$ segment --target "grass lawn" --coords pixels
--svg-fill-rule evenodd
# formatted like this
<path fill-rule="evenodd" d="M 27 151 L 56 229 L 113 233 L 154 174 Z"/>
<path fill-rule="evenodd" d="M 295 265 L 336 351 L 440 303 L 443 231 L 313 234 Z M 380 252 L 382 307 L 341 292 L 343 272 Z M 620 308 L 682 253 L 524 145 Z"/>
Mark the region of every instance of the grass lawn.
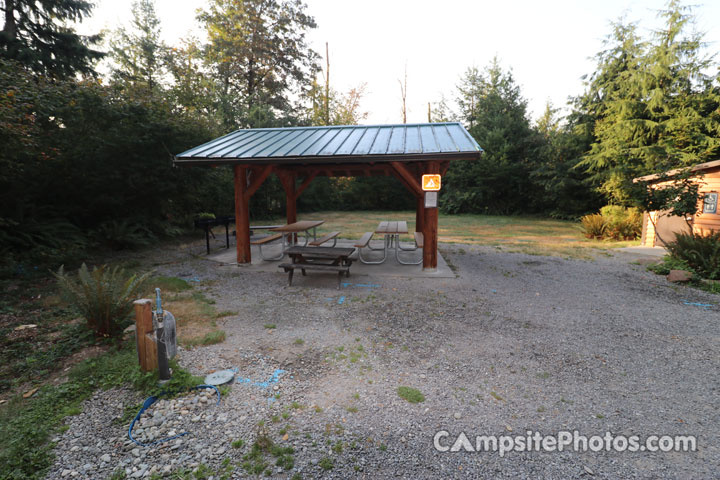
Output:
<path fill-rule="evenodd" d="M 602 241 L 586 239 L 582 234 L 579 222 L 535 217 L 478 215 L 472 214 L 450 215 L 439 214 L 439 242 L 494 246 L 505 250 L 542 255 L 565 256 L 579 258 L 589 257 L 593 250 L 606 250 L 621 247 L 639 245 L 639 241 Z M 340 238 L 359 239 L 364 232 L 374 231 L 378 223 L 384 220 L 407 220 L 409 230 L 415 230 L 415 211 L 357 211 L 353 212 L 337 211 L 326 211 L 298 215 L 298 220 L 325 220 L 324 224 L 318 229 L 318 233 L 333 231 L 341 231 Z M 284 218 L 275 218 L 268 221 L 278 224 L 284 223 Z M 263 223 L 254 220 L 254 224 Z"/>

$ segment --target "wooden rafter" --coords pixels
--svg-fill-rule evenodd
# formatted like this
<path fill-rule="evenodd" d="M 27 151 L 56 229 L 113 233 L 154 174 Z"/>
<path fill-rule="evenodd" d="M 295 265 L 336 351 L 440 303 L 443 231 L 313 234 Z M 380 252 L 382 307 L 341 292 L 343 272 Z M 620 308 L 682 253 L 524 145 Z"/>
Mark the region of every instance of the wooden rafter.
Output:
<path fill-rule="evenodd" d="M 295 195 L 296 200 L 319 173 L 317 170 L 312 170 L 304 179 L 300 186 L 296 190 Z"/>
<path fill-rule="evenodd" d="M 244 194 L 247 202 L 250 198 L 254 193 L 255 193 L 265 180 L 272 172 L 273 166 L 271 165 L 265 165 L 261 170 L 257 170 L 253 171 L 252 180 Z"/>
<path fill-rule="evenodd" d="M 415 193 L 416 196 L 424 194 L 423 193 L 420 183 L 418 181 L 403 163 L 397 162 L 390 162 L 395 172 L 397 172 L 402 178 L 411 191 Z"/>

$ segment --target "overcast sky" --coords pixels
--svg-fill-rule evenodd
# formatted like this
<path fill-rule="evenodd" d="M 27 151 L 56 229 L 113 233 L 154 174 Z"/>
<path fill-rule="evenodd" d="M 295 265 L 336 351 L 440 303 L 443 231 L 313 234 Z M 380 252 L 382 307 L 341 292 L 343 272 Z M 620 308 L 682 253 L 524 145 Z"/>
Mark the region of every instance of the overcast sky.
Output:
<path fill-rule="evenodd" d="M 361 106 L 370 113 L 365 123 L 397 123 L 401 121 L 401 98 L 399 82 L 407 64 L 408 86 L 408 122 L 423 122 L 427 120 L 427 103 L 438 101 L 443 94 L 452 101 L 460 77 L 469 66 L 485 67 L 496 54 L 505 68 L 511 68 L 524 96 L 528 101 L 531 118 L 538 118 L 548 100 L 558 107 L 564 107 L 568 97 L 582 92 L 582 75 L 592 72 L 595 63 L 589 58 L 602 49 L 602 40 L 610 31 L 610 22 L 624 16 L 629 21 L 638 21 L 643 34 L 657 26 L 656 11 L 664 6 L 665 0 L 465 0 L 354 0 L 307 0 L 307 12 L 315 18 L 319 27 L 309 34 L 311 46 L 324 56 L 325 42 L 330 42 L 331 86 L 341 92 L 367 82 L 367 94 Z M 162 23 L 163 38 L 171 45 L 191 33 L 202 36 L 195 22 L 195 11 L 206 3 L 200 0 L 156 0 L 157 13 Z M 114 29 L 131 19 L 131 0 L 98 0 L 93 17 L 82 24 L 81 31 L 86 33 L 105 28 Z M 706 4 L 696 6 L 697 28 L 705 33 L 712 52 L 720 51 L 720 0 L 706 0 Z"/>

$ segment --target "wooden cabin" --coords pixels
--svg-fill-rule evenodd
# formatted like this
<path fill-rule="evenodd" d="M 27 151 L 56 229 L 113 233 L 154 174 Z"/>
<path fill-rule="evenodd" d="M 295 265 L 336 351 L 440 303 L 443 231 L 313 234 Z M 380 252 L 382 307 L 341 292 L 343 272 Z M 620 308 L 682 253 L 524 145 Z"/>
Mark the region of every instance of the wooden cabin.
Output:
<path fill-rule="evenodd" d="M 657 211 L 645 213 L 643 220 L 642 239 L 642 246 L 651 247 L 664 245 L 663 241 L 668 242 L 673 240 L 677 232 L 689 232 L 691 227 L 696 234 L 702 234 L 720 230 L 720 211 L 718 207 L 718 197 L 720 190 L 720 160 L 695 165 L 691 170 L 696 177 L 700 195 L 697 213 L 686 219 L 682 217 L 668 215 L 667 212 L 661 212 Z M 646 181 L 654 188 L 660 188 L 664 185 L 671 184 L 672 180 L 658 181 L 662 178 L 667 178 L 678 174 L 680 170 L 671 170 L 662 175 L 650 175 L 637 178 L 633 181 Z"/>

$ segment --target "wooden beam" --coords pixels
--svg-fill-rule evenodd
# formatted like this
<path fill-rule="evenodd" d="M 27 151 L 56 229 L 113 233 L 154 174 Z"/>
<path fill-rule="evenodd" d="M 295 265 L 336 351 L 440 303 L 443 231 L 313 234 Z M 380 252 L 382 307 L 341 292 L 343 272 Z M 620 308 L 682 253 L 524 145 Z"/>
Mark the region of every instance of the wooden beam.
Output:
<path fill-rule="evenodd" d="M 297 199 L 309 185 L 312 181 L 318 174 L 318 170 L 313 170 L 305 177 L 303 181 L 297 189 L 296 188 L 295 194 L 295 198 Z"/>
<path fill-rule="evenodd" d="M 240 165 L 234 165 L 235 210 L 236 228 L 236 240 L 237 264 L 251 264 L 249 204 L 250 195 L 247 195 L 248 190 L 247 183 L 247 167 Z"/>
<path fill-rule="evenodd" d="M 422 195 L 423 193 L 420 183 L 418 181 L 407 168 L 405 165 L 399 162 L 390 162 L 394 170 L 404 179 L 411 190 L 417 195 Z"/>
<path fill-rule="evenodd" d="M 286 219 L 288 224 L 297 222 L 297 214 L 296 201 L 297 197 L 296 188 L 296 177 L 294 173 L 288 172 L 276 172 L 277 175 L 280 180 L 286 194 Z M 292 233 L 288 236 L 292 239 Z"/>
<path fill-rule="evenodd" d="M 450 163 L 449 161 L 445 161 L 444 163 L 443 161 L 440 170 L 440 172 L 442 176 L 446 176 L 445 175 L 450 165 Z"/>
<path fill-rule="evenodd" d="M 252 181 L 245 192 L 245 199 L 248 203 L 252 196 L 262 184 L 268 176 L 272 173 L 273 165 L 266 165 L 259 171 L 255 170 L 253 175 Z"/>
<path fill-rule="evenodd" d="M 424 200 L 424 196 L 417 196 L 416 199 L 416 232 L 424 232 L 425 215 Z"/>
<path fill-rule="evenodd" d="M 398 173 L 393 170 L 394 171 L 390 171 L 391 174 L 400 181 L 401 184 L 416 198 L 422 198 L 422 196 L 417 193 L 410 184 L 409 185 L 403 176 L 402 176 Z"/>

